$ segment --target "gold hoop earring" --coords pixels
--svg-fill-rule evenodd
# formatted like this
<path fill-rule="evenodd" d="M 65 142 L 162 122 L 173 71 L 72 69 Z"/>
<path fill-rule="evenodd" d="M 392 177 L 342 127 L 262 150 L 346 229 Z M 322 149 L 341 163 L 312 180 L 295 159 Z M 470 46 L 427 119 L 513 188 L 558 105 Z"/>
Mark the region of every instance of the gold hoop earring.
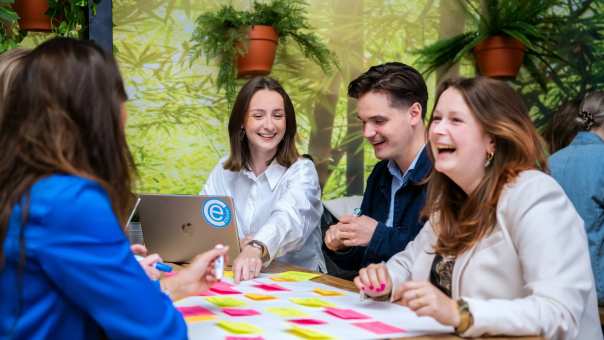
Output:
<path fill-rule="evenodd" d="M 494 157 L 494 153 L 490 152 L 487 152 L 487 157 L 485 162 L 484 165 L 485 168 L 489 167 L 492 162 L 492 161 Z"/>

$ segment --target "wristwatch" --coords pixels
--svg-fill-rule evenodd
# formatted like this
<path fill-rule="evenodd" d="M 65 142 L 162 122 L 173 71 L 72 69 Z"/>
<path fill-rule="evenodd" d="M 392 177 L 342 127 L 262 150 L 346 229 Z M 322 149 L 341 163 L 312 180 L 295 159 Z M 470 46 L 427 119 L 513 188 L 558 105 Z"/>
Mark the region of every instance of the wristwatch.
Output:
<path fill-rule="evenodd" d="M 267 262 L 270 258 L 267 248 L 262 242 L 256 240 L 252 240 L 246 245 L 259 249 L 261 252 L 261 260 L 263 263 Z"/>
<path fill-rule="evenodd" d="M 458 310 L 460 315 L 460 321 L 459 325 L 455 328 L 455 332 L 460 335 L 469 329 L 473 324 L 473 316 L 466 301 L 460 298 L 457 301 Z"/>

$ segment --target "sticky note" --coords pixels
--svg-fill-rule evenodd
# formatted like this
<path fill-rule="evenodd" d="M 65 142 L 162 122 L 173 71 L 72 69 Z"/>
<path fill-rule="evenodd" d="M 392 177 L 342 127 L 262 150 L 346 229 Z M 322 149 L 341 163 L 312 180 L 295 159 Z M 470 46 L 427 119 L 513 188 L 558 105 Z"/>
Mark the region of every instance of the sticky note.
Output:
<path fill-rule="evenodd" d="M 327 309 L 326 307 L 325 312 L 335 316 L 339 318 L 348 320 L 351 319 L 366 319 L 370 318 L 369 316 L 355 311 L 351 309 L 328 308 Z"/>
<path fill-rule="evenodd" d="M 257 315 L 261 314 L 257 311 L 252 309 L 248 309 L 228 308 L 223 308 L 222 311 L 223 312 L 228 315 L 236 317 L 241 316 L 248 316 Z"/>
<path fill-rule="evenodd" d="M 318 288 L 316 288 L 312 291 L 320 295 L 325 296 L 337 296 L 344 295 L 344 293 L 337 291 L 333 290 L 329 290 Z"/>
<path fill-rule="evenodd" d="M 301 318 L 303 319 L 292 319 L 286 320 L 289 322 L 301 325 L 317 325 L 324 324 L 327 322 L 326 321 L 315 319 L 305 318 Z"/>
<path fill-rule="evenodd" d="M 294 326 L 288 330 L 288 332 L 302 338 L 307 339 L 331 339 L 333 338 L 329 335 L 325 333 L 317 331 L 317 330 Z"/>
<path fill-rule="evenodd" d="M 317 298 L 290 298 L 289 300 L 294 303 L 308 307 L 331 307 L 335 306 L 331 303 Z"/>
<path fill-rule="evenodd" d="M 270 307 L 265 310 L 271 313 L 282 317 L 289 318 L 293 318 L 308 317 L 309 315 L 301 311 L 294 308 L 286 307 Z"/>
<path fill-rule="evenodd" d="M 255 284 L 254 287 L 269 291 L 289 291 L 289 289 L 283 287 L 276 284 Z"/>
<path fill-rule="evenodd" d="M 233 272 L 231 271 L 226 271 L 226 269 L 223 273 L 223 277 L 228 278 L 233 278 L 234 276 Z"/>
<path fill-rule="evenodd" d="M 380 335 L 385 334 L 405 332 L 407 331 L 405 329 L 399 328 L 377 321 L 371 322 L 363 322 L 351 323 L 355 326 L 369 331 L 375 334 L 379 334 Z"/>
<path fill-rule="evenodd" d="M 177 309 L 178 310 L 186 317 L 192 316 L 207 315 L 213 315 L 214 313 L 208 309 L 205 308 L 200 306 L 178 306 Z"/>
<path fill-rule="evenodd" d="M 222 320 L 218 322 L 217 321 L 216 325 L 222 328 L 231 333 L 240 334 L 249 334 L 260 333 L 262 330 L 258 327 L 248 323 L 240 322 L 235 322 Z"/>
<path fill-rule="evenodd" d="M 230 297 L 218 296 L 212 296 L 207 298 L 207 301 L 217 306 L 222 307 L 240 307 L 245 306 L 245 302 L 242 301 L 238 299 Z"/>
<path fill-rule="evenodd" d="M 264 340 L 264 338 L 260 336 L 244 337 L 246 336 L 228 336 L 224 339 L 227 340 Z"/>
<path fill-rule="evenodd" d="M 271 300 L 276 299 L 276 297 L 269 295 L 255 294 L 250 293 L 243 295 L 246 297 L 253 300 L 260 301 L 267 300 Z"/>
<path fill-rule="evenodd" d="M 195 316 L 185 317 L 185 321 L 188 323 L 192 323 L 205 321 L 214 320 L 216 317 L 213 315 L 198 315 L 200 316 Z"/>
<path fill-rule="evenodd" d="M 223 295 L 234 294 L 242 294 L 241 292 L 235 289 L 234 289 L 232 285 L 225 282 L 216 282 L 210 289 L 211 291 L 217 294 Z"/>
<path fill-rule="evenodd" d="M 317 277 L 321 276 L 321 274 L 296 271 L 286 271 L 288 272 L 283 272 L 272 276 L 271 279 L 275 281 L 287 281 L 296 282 L 307 281 Z"/>

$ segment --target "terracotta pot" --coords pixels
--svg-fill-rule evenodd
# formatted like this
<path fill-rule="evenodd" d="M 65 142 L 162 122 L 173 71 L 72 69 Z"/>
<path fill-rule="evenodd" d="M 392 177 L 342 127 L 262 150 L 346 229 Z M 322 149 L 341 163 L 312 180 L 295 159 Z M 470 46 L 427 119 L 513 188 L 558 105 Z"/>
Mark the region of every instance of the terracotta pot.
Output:
<path fill-rule="evenodd" d="M 257 25 L 252 26 L 248 34 L 249 42 L 247 53 L 237 58 L 238 73 L 238 77 L 261 75 L 266 75 L 270 73 L 275 57 L 278 40 L 278 34 L 272 26 Z"/>
<path fill-rule="evenodd" d="M 13 7 L 20 17 L 19 22 L 20 27 L 22 30 L 33 31 L 42 31 L 47 32 L 51 31 L 51 18 L 44 13 L 48 10 L 48 0 L 16 0 Z"/>
<path fill-rule="evenodd" d="M 516 39 L 508 36 L 502 36 L 498 35 L 487 38 L 478 44 L 473 50 L 479 70 L 480 74 L 485 76 L 492 77 L 515 78 L 523 61 L 525 49 L 524 45 Z"/>

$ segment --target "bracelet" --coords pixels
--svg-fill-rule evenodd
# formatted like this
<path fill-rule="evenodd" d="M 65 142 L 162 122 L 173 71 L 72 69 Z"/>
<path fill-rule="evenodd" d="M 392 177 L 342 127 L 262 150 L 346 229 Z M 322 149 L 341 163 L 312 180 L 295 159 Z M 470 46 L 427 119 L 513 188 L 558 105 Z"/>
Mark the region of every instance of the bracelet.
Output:
<path fill-rule="evenodd" d="M 458 311 L 460 315 L 460 321 L 459 325 L 455 329 L 455 333 L 460 335 L 469 329 L 473 324 L 473 316 L 466 301 L 461 298 L 457 300 Z"/>

